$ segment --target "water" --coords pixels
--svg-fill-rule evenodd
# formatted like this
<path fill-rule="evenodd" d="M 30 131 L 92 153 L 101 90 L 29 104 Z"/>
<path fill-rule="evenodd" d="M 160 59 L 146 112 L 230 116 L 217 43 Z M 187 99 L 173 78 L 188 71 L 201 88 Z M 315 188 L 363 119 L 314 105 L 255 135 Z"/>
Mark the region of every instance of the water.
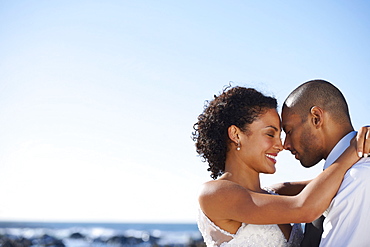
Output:
<path fill-rule="evenodd" d="M 195 246 L 204 246 L 202 238 L 196 224 L 167 224 L 145 223 L 74 223 L 40 222 L 0 222 L 0 246 L 6 245 L 5 242 L 10 241 L 16 242 L 17 246 L 28 247 L 28 246 L 39 247 L 44 246 L 91 247 L 142 246 L 148 247 L 155 246 L 176 246 L 180 247 Z"/>

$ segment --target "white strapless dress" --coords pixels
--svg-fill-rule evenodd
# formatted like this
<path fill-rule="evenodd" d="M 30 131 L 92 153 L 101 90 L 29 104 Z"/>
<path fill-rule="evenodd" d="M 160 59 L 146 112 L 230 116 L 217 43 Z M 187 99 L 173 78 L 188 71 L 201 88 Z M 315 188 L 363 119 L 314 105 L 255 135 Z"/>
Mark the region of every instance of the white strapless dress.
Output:
<path fill-rule="evenodd" d="M 200 231 L 207 246 L 208 247 L 249 247 L 253 246 L 266 247 L 292 247 L 299 246 L 303 238 L 303 232 L 300 224 L 295 224 L 293 225 L 289 240 L 287 241 L 277 224 L 271 225 L 256 225 L 243 223 L 236 233 L 232 234 L 220 228 L 216 225 L 200 210 L 197 222 Z"/>

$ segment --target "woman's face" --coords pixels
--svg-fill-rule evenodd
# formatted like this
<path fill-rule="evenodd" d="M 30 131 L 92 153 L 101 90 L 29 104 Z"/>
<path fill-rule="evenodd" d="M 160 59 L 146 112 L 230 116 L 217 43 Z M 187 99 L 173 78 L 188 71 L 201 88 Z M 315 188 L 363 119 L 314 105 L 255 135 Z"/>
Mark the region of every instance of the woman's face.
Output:
<path fill-rule="evenodd" d="M 249 168 L 259 173 L 264 173 L 271 174 L 276 172 L 275 164 L 277 155 L 283 148 L 280 135 L 281 133 L 281 124 L 279 115 L 275 109 L 269 109 L 251 124 L 248 127 L 248 131 L 241 134 L 241 143 L 240 141 L 241 148 L 240 152 L 244 162 Z"/>

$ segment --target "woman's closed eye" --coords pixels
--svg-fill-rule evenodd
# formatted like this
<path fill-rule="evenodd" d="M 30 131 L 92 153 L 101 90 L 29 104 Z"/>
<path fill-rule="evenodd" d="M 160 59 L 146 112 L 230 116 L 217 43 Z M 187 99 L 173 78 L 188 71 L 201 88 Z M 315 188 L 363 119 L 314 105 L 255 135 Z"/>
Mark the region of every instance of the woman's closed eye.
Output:
<path fill-rule="evenodd" d="M 273 138 L 275 137 L 275 134 L 267 133 L 267 135 Z"/>

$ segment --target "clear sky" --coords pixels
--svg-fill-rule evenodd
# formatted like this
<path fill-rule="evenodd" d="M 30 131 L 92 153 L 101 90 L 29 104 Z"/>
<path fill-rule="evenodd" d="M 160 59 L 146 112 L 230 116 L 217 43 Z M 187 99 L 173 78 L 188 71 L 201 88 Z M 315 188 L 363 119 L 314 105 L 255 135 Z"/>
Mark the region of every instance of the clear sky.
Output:
<path fill-rule="evenodd" d="M 322 78 L 330 81 L 342 90 L 350 106 L 353 123 L 356 128 L 369 123 L 370 95 L 370 4 L 366 1 L 247 1 L 123 1 L 103 0 L 8 1 L 2 0 L 0 6 L 0 220 L 155 222 L 195 222 L 197 205 L 196 196 L 201 184 L 210 179 L 206 165 L 197 157 L 191 137 L 192 127 L 203 108 L 204 101 L 210 99 L 231 81 L 235 85 L 254 87 L 269 95 L 274 95 L 281 104 L 292 89 L 307 80 Z M 263 186 L 277 182 L 314 178 L 322 168 L 322 163 L 311 169 L 302 168 L 289 152 L 285 151 L 278 156 L 277 174 L 262 176 Z"/>

